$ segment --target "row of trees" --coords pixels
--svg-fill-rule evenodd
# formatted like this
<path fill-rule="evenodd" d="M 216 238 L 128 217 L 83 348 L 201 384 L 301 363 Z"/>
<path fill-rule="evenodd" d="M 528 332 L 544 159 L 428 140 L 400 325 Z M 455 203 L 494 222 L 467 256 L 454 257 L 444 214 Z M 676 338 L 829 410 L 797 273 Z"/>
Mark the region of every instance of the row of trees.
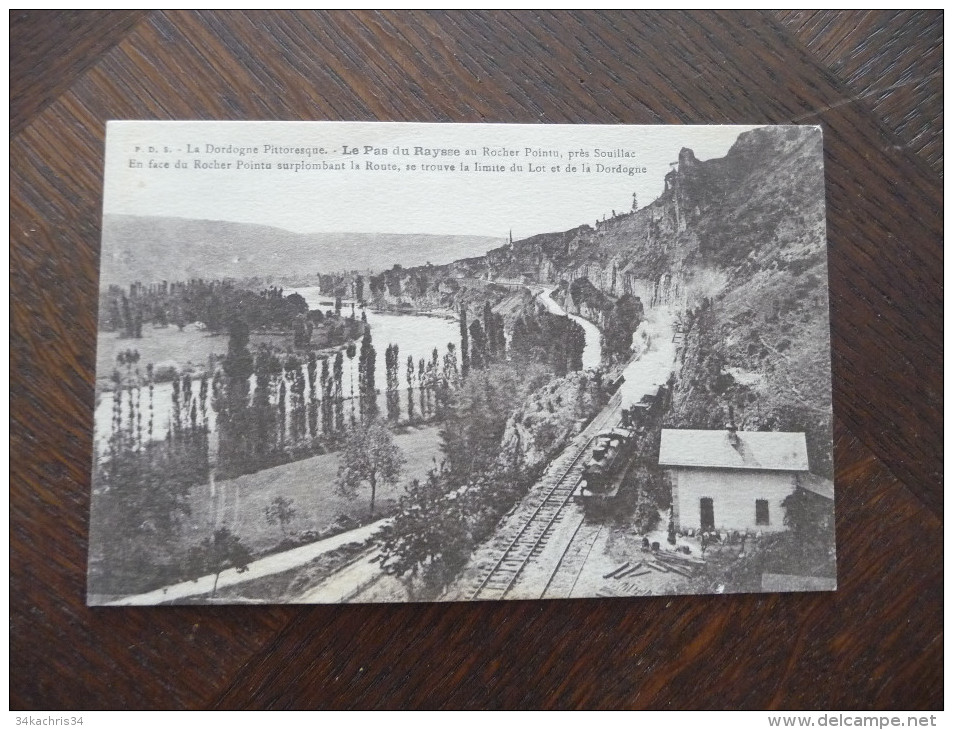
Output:
<path fill-rule="evenodd" d="M 385 355 L 387 383 L 383 397 L 378 392 L 376 380 L 376 350 L 368 327 L 358 350 L 354 344 L 328 358 L 318 358 L 313 351 L 302 357 L 262 345 L 253 353 L 249 348 L 249 327 L 237 317 L 230 328 L 228 352 L 212 379 L 202 376 L 200 393 L 193 393 L 191 376 L 172 378 L 171 404 L 166 400 L 162 424 L 155 421 L 153 369 L 149 366 L 150 413 L 144 425 L 141 411 L 121 424 L 114 418 L 112 431 L 120 437 L 120 443 L 150 443 L 162 437 L 157 433 L 164 428 L 173 440 L 190 417 L 201 423 L 204 430 L 195 437 L 203 439 L 206 454 L 214 435 L 218 477 L 228 478 L 335 448 L 344 430 L 377 417 L 381 402 L 386 404 L 386 418 L 394 424 L 405 419 L 414 422 L 443 416 L 447 395 L 460 378 L 455 345 L 450 342 L 443 358 L 435 348 L 430 359 L 407 359 L 404 372 L 397 345 L 389 345 Z M 123 351 L 119 360 L 129 359 L 125 377 L 118 370 L 114 377 L 113 408 L 129 405 L 146 384 L 132 369 L 139 356 L 135 351 Z M 400 389 L 402 378 L 407 385 L 406 405 L 402 408 Z M 209 420 L 210 407 L 216 418 Z M 199 475 L 192 483 L 203 481 Z M 354 376 L 356 358 L 357 383 Z"/>
<path fill-rule="evenodd" d="M 101 296 L 101 329 L 105 331 L 118 331 L 122 337 L 141 338 L 143 323 L 150 323 L 159 326 L 177 325 L 180 329 L 190 322 L 201 322 L 213 332 L 226 331 L 233 316 L 240 316 L 253 330 L 266 329 L 290 330 L 297 315 L 308 316 L 308 306 L 304 299 L 295 293 L 285 297 L 282 288 L 273 287 L 258 291 L 244 289 L 229 281 L 194 279 L 187 282 L 165 282 L 146 286 L 139 282 L 134 283 L 126 290 L 113 284 Z"/>
<path fill-rule="evenodd" d="M 582 357 L 585 346 L 585 332 L 581 326 L 567 317 L 554 315 L 547 311 L 517 318 L 514 325 L 510 348 L 513 360 L 520 363 L 543 362 L 556 376 L 562 376 L 570 372 L 582 369 Z"/>
<path fill-rule="evenodd" d="M 150 578 L 161 583 L 165 576 L 176 577 L 171 568 L 175 561 L 175 548 L 183 521 L 190 513 L 190 491 L 193 485 L 208 481 L 210 471 L 209 434 L 210 385 L 207 376 L 195 381 L 188 376 L 173 381 L 170 408 L 163 410 L 169 426 L 165 439 L 154 438 L 157 428 L 157 408 L 153 367 L 147 364 L 144 374 L 138 367 L 138 353 L 124 350 L 117 359 L 118 368 L 113 375 L 111 426 L 106 447 L 97 447 L 94 488 L 97 497 L 94 503 L 91 528 L 96 535 L 91 541 L 101 553 L 91 559 L 90 572 L 92 589 L 102 593 L 118 593 L 145 586 L 142 582 Z M 142 572 L 145 565 L 159 566 L 158 571 Z"/>
<path fill-rule="evenodd" d="M 231 334 L 228 353 L 214 381 L 218 424 L 218 468 L 221 475 L 234 476 L 339 447 L 345 430 L 372 421 L 382 414 L 390 424 L 406 421 L 415 422 L 443 417 L 447 395 L 459 381 L 456 347 L 450 342 L 442 359 L 435 347 L 430 359 L 408 357 L 403 364 L 396 343 L 385 349 L 386 386 L 382 395 L 377 389 L 377 355 L 370 329 L 366 327 L 358 349 L 353 342 L 330 358 L 319 358 L 311 351 L 304 360 L 294 355 L 280 357 L 274 349 L 261 345 L 254 357 L 248 349 L 248 328 L 238 321 Z M 400 392 L 402 377 L 407 386 L 406 417 L 402 410 Z"/>
<path fill-rule="evenodd" d="M 350 383 L 351 397 L 345 398 L 344 360 L 352 361 L 358 352 L 353 343 L 330 358 L 319 358 L 312 350 L 303 360 L 292 354 L 281 358 L 273 348 L 261 346 L 254 357 L 248 349 L 248 327 L 236 318 L 231 327 L 228 353 L 216 378 L 216 409 L 218 420 L 218 471 L 225 476 L 235 476 L 332 448 L 337 438 L 348 426 L 373 417 L 377 411 L 377 394 L 374 381 L 376 355 L 369 327 L 364 330 L 358 362 L 358 390 L 354 392 L 353 376 Z M 346 414 L 346 401 L 351 403 Z"/>
<path fill-rule="evenodd" d="M 460 303 L 460 327 L 462 359 L 462 374 L 465 378 L 472 368 L 479 370 L 495 362 L 505 361 L 507 349 L 503 316 L 493 312 L 490 303 L 486 302 L 483 308 L 483 320 L 475 319 L 468 324 L 466 304 Z"/>

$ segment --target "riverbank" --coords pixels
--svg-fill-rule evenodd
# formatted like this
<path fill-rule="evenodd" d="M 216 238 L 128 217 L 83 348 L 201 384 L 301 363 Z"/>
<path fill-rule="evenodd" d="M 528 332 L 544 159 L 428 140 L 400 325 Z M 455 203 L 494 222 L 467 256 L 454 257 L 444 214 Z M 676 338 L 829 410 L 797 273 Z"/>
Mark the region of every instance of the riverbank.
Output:
<path fill-rule="evenodd" d="M 454 311 L 443 309 L 425 309 L 405 308 L 367 307 L 367 311 L 370 311 L 376 314 L 381 314 L 395 316 L 410 316 L 441 319 L 442 320 L 459 321 L 459 318 Z"/>
<path fill-rule="evenodd" d="M 149 327 L 144 329 L 142 338 L 121 338 L 116 332 L 100 332 L 97 338 L 97 393 L 111 393 L 116 389 L 112 374 L 117 369 L 126 380 L 138 369 L 140 377 L 145 380 L 147 365 L 153 365 L 153 382 L 157 384 L 169 382 L 176 376 L 190 375 L 195 378 L 214 374 L 215 364 L 228 353 L 228 333 L 213 333 L 191 324 L 180 330 L 175 327 Z M 304 359 L 309 351 L 314 351 L 319 359 L 334 356 L 337 352 L 346 350 L 349 344 L 359 345 L 363 331 L 354 338 L 335 345 L 322 344 L 320 338 L 307 348 L 295 348 L 293 331 L 252 331 L 249 336 L 249 349 L 253 352 L 261 346 L 267 346 L 281 353 L 294 354 Z M 117 356 L 129 350 L 139 353 L 139 360 L 129 369 L 117 364 Z M 320 325 L 315 331 L 315 337 L 321 337 Z"/>

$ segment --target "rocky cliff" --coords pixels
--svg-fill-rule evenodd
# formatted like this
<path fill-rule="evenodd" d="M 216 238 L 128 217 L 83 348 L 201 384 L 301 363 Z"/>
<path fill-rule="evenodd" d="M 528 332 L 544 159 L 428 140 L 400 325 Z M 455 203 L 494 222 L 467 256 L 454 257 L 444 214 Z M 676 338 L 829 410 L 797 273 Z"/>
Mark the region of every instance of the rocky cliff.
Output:
<path fill-rule="evenodd" d="M 554 296 L 571 312 L 601 324 L 625 302 L 633 303 L 622 311 L 642 312 L 664 305 L 676 309 L 685 332 L 667 426 L 722 429 L 731 408 L 738 428 L 806 431 L 813 470 L 829 476 L 831 468 L 830 360 L 822 137 L 818 127 L 765 127 L 742 133 L 725 157 L 700 162 L 690 149 L 681 149 L 677 165 L 666 175 L 663 195 L 643 208 L 598 223 L 512 242 L 475 257 L 445 265 L 386 271 L 375 285 L 380 297 L 391 305 L 452 307 L 462 299 L 490 299 L 499 306 L 505 291 L 488 282 L 540 282 L 557 286 Z"/>
<path fill-rule="evenodd" d="M 806 431 L 813 470 L 830 476 L 831 390 L 822 136 L 819 127 L 766 127 L 743 133 L 724 158 L 699 162 L 690 149 L 682 149 L 677 166 L 666 175 L 664 192 L 657 200 L 637 211 L 563 232 L 539 235 L 491 250 L 486 256 L 456 262 L 447 267 L 452 276 L 547 282 L 559 286 L 556 293 L 568 310 L 596 321 L 625 293 L 639 298 L 647 311 L 664 304 L 676 308 L 686 329 L 667 426 L 722 429 L 732 409 L 738 428 Z"/>

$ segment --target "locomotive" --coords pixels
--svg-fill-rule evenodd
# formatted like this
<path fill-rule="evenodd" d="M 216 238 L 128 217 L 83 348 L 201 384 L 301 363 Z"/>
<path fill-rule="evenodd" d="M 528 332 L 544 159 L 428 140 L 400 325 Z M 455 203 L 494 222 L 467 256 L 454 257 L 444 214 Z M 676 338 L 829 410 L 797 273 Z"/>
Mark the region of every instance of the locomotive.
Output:
<path fill-rule="evenodd" d="M 629 461 L 636 434 L 634 430 L 622 426 L 598 434 L 594 440 L 591 453 L 584 465 L 581 479 L 575 491 L 575 496 L 578 501 L 588 502 L 593 500 L 604 501 L 614 498 L 618 492 Z"/>
<path fill-rule="evenodd" d="M 661 418 L 668 396 L 668 387 L 663 385 L 657 388 L 654 393 L 645 394 L 640 401 L 622 410 L 620 423 L 615 428 L 599 433 L 593 441 L 591 453 L 584 464 L 581 479 L 574 492 L 575 500 L 587 505 L 608 503 L 616 497 L 626 474 L 635 456 Z"/>

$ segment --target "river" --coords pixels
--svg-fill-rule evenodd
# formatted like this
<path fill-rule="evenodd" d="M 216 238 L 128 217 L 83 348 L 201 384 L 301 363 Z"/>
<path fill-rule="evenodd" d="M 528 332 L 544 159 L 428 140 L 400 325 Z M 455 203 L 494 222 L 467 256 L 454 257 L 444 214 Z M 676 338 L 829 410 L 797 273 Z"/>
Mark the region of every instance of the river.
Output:
<path fill-rule="evenodd" d="M 459 360 L 460 335 L 458 322 L 449 316 L 381 313 L 366 309 L 376 355 L 375 368 L 375 387 L 382 392 L 387 388 L 385 353 L 387 346 L 395 343 L 398 347 L 400 390 L 406 390 L 406 363 L 408 355 L 413 357 L 416 369 L 421 358 L 430 361 L 435 347 L 438 351 L 441 367 L 448 343 L 453 343 Z M 228 338 L 224 335 L 205 335 L 187 330 L 181 333 L 171 329 L 163 329 L 159 334 L 168 341 L 163 346 L 166 352 L 183 353 L 186 349 L 191 359 L 200 362 L 211 352 L 225 354 Z M 171 411 L 172 387 L 170 382 L 155 383 L 153 397 L 153 439 L 163 439 L 168 431 Z M 96 443 L 102 452 L 108 443 L 113 415 L 113 393 L 99 392 L 95 411 Z M 334 309 L 333 297 L 322 295 L 316 286 L 284 290 L 285 295 L 296 293 L 305 299 L 310 309 Z M 344 356 L 343 395 L 348 399 L 358 388 L 358 352 L 352 360 Z M 142 439 L 147 440 L 149 404 L 148 389 L 144 387 L 139 395 L 139 404 L 142 414 Z M 128 340 L 123 342 L 130 349 L 141 349 L 148 353 L 151 342 Z M 108 340 L 115 339 L 114 333 L 102 333 L 100 348 L 114 345 Z M 215 414 L 209 403 L 207 414 L 210 431 L 215 432 Z M 127 418 L 129 406 L 128 395 L 124 395 L 122 404 L 123 420 Z M 192 353 L 197 337 L 201 338 L 201 353 Z M 341 314 L 349 315 L 352 302 L 346 300 Z M 198 394 L 199 382 L 193 382 L 193 396 Z M 142 371 L 147 363 L 145 358 L 139 364 Z M 253 377 L 251 391 L 255 390 Z"/>
<path fill-rule="evenodd" d="M 459 363 L 460 334 L 458 322 L 448 316 L 410 314 L 393 314 L 373 311 L 369 308 L 364 310 L 369 325 L 376 354 L 375 373 L 375 386 L 382 391 L 386 389 L 386 374 L 385 351 L 388 345 L 395 343 L 398 347 L 400 389 L 406 389 L 406 362 L 408 356 L 412 356 L 416 365 L 421 358 L 431 361 L 433 349 L 437 348 L 441 361 L 447 350 L 447 345 L 452 342 L 457 351 L 457 358 Z M 304 298 L 310 308 L 325 311 L 334 307 L 334 296 L 321 295 L 319 287 L 303 287 L 284 290 L 285 297 L 295 292 Z M 345 358 L 344 394 L 347 398 L 350 393 L 351 374 L 357 390 L 357 369 L 358 361 L 357 354 L 351 363 Z M 348 316 L 352 304 L 351 300 L 343 300 L 342 314 Z M 356 309 L 356 316 L 360 316 L 360 310 Z"/>
<path fill-rule="evenodd" d="M 375 386 L 382 393 L 387 388 L 385 354 L 388 344 L 398 345 L 400 391 L 407 390 L 406 363 L 408 355 L 413 357 L 416 369 L 421 358 L 429 362 L 435 347 L 441 360 L 446 353 L 448 343 L 454 343 L 459 363 L 460 334 L 458 321 L 448 315 L 392 314 L 365 309 L 376 353 L 375 372 Z M 172 390 L 171 383 L 164 382 L 154 385 L 153 406 L 153 439 L 164 439 L 169 427 Z M 594 324 L 578 316 L 567 315 L 584 329 L 586 342 L 582 358 L 584 368 L 599 368 L 601 361 L 601 333 Z M 102 452 L 107 444 L 111 431 L 113 396 L 112 392 L 100 392 L 95 412 L 96 442 Z M 328 310 L 334 307 L 333 297 L 322 295 L 318 287 L 285 288 L 285 296 L 296 293 L 304 298 L 310 309 Z M 194 349 L 195 333 L 163 330 L 161 336 L 171 340 L 183 339 L 181 343 L 171 341 L 162 345 L 167 353 Z M 358 387 L 358 355 L 352 359 L 344 358 L 343 395 L 348 399 Z M 211 352 L 223 354 L 227 346 L 227 335 L 204 335 L 199 362 Z M 565 310 L 551 298 L 552 288 L 536 288 L 543 305 L 554 314 L 565 315 Z M 143 388 L 140 395 L 143 441 L 147 438 L 149 403 L 147 388 Z M 207 413 L 210 432 L 215 432 L 215 414 L 209 402 Z M 342 314 L 348 315 L 352 304 L 351 300 L 344 300 Z M 129 408 L 128 396 L 123 396 L 123 419 Z M 198 395 L 198 381 L 193 383 L 193 395 Z M 144 342 L 138 346 L 148 353 L 148 343 Z M 136 349 L 136 341 L 127 341 L 130 349 Z M 103 333 L 101 340 L 112 337 L 111 333 Z M 140 364 L 144 370 L 145 359 Z"/>

